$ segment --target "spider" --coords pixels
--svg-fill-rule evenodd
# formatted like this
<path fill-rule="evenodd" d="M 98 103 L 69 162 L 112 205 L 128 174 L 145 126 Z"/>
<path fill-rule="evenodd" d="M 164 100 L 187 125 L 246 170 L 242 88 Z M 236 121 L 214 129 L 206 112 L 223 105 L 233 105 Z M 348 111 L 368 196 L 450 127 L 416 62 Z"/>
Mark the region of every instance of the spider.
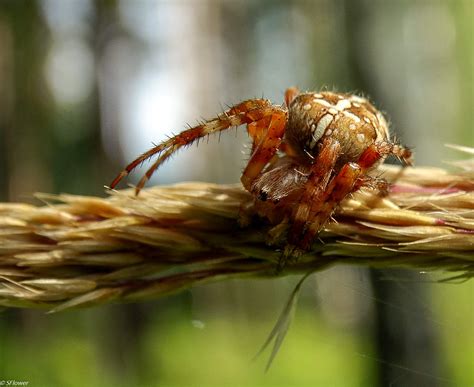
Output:
<path fill-rule="evenodd" d="M 269 233 L 270 239 L 276 243 L 286 236 L 284 257 L 295 257 L 308 250 L 340 202 L 351 193 L 365 186 L 386 190 L 389 185 L 382 179 L 370 176 L 369 172 L 389 155 L 395 155 L 407 165 L 412 164 L 412 154 L 410 150 L 391 140 L 387 123 L 383 115 L 367 99 L 354 95 L 327 91 L 315 92 L 302 92 L 293 87 L 285 91 L 285 105 L 276 105 L 265 99 L 251 99 L 233 106 L 215 118 L 184 131 L 157 145 L 134 160 L 114 179 L 110 186 L 112 190 L 118 183 L 141 163 L 153 157 L 158 157 L 136 186 L 137 195 L 159 166 L 180 148 L 189 145 L 200 138 L 219 131 L 245 124 L 252 140 L 251 155 L 241 177 L 244 188 L 253 195 L 255 209 L 258 215 L 268 219 L 273 226 Z"/>

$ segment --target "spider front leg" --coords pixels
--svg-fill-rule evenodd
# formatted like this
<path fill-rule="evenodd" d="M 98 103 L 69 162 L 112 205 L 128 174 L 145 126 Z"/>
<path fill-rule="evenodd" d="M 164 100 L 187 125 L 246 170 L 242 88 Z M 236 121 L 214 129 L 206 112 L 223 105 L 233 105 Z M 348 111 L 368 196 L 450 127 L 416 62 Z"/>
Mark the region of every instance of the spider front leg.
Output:
<path fill-rule="evenodd" d="M 287 120 L 287 115 L 286 111 L 282 110 L 273 112 L 272 114 L 252 124 L 251 131 L 249 127 L 249 133 L 253 134 L 254 139 L 258 139 L 258 145 L 255 145 L 257 141 L 254 141 L 254 149 L 249 161 L 242 175 L 241 180 L 244 187 L 250 192 L 252 192 L 252 184 L 261 174 L 266 165 L 272 160 L 282 142 L 282 139 L 285 131 Z"/>
<path fill-rule="evenodd" d="M 241 180 L 245 188 L 251 192 L 251 185 L 261 173 L 263 169 L 275 155 L 278 149 L 289 155 L 292 151 L 290 147 L 287 143 L 283 143 L 282 140 L 285 130 L 287 121 L 287 111 L 281 110 L 259 121 L 248 124 L 247 129 L 249 134 L 252 138 L 252 156 L 243 174 Z M 297 88 L 291 87 L 286 90 L 285 95 L 285 103 L 288 108 L 294 98 L 300 93 Z"/>
<path fill-rule="evenodd" d="M 276 161 L 276 152 L 282 144 L 282 139 L 285 131 L 287 120 L 287 111 L 281 110 L 248 125 L 248 131 L 253 140 L 251 157 L 241 177 L 241 182 L 246 190 L 259 198 L 258 190 L 255 186 L 255 182 L 261 177 L 265 168 L 266 167 Z M 253 212 L 249 207 L 241 206 L 239 212 L 239 222 L 241 226 L 245 226 L 250 223 Z"/>
<path fill-rule="evenodd" d="M 251 130 L 253 127 L 260 128 L 258 122 L 267 120 L 271 123 L 274 116 L 281 116 L 287 114 L 282 108 L 272 105 L 268 100 L 258 99 L 243 102 L 230 108 L 218 117 L 186 130 L 149 150 L 130 163 L 113 181 L 110 185 L 112 189 L 126 176 L 139 165 L 150 158 L 158 156 L 157 160 L 150 167 L 137 185 L 136 190 L 137 195 L 145 184 L 160 165 L 179 149 L 192 143 L 201 138 L 213 133 L 224 130 L 230 127 L 247 124 L 249 132 L 255 142 L 259 140 Z"/>

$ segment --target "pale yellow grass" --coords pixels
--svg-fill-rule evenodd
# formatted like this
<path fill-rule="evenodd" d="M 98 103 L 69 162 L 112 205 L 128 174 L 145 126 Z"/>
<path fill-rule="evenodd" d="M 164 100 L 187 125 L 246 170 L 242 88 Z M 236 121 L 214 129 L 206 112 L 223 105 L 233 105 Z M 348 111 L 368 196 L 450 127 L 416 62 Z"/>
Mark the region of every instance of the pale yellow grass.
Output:
<path fill-rule="evenodd" d="M 39 206 L 10 203 L 0 205 L 0 305 L 7 307 L 43 307 L 55 311 L 73 307 L 95 305 L 108 302 L 129 302 L 166 295 L 203 283 L 241 277 L 271 277 L 322 269 L 334 264 L 348 263 L 382 268 L 403 267 L 426 271 L 439 271 L 448 278 L 465 279 L 474 276 L 474 168 L 472 160 L 456 163 L 454 172 L 433 168 L 416 168 L 382 167 L 379 172 L 390 181 L 396 181 L 390 194 L 383 198 L 369 190 L 362 191 L 345 200 L 310 252 L 278 274 L 275 269 L 280 253 L 278 247 L 266 245 L 266 236 L 270 226 L 255 218 L 249 227 L 240 227 L 237 220 L 240 206 L 251 201 L 251 196 L 239 186 L 187 183 L 146 189 L 136 198 L 130 190 L 113 192 L 106 198 L 71 195 L 36 195 L 46 204 Z"/>

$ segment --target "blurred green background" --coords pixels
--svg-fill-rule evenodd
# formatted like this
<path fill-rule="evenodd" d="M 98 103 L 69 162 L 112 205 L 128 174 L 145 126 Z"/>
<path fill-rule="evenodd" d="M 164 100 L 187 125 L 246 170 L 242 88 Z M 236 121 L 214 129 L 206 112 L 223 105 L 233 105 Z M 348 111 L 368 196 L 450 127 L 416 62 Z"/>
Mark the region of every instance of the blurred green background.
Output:
<path fill-rule="evenodd" d="M 446 142 L 474 146 L 473 111 L 474 3 L 470 0 L 437 1 L 433 0 L 401 1 L 363 0 L 279 1 L 29 0 L 0 0 L 0 201 L 31 201 L 36 191 L 99 195 L 123 165 L 158 141 L 203 117 L 213 117 L 226 105 L 262 95 L 280 104 L 285 88 L 294 85 L 306 90 L 331 89 L 360 92 L 370 97 L 389 116 L 393 129 L 405 144 L 415 147 L 417 164 L 438 165 L 465 156 L 443 147 Z M 337 267 L 312 276 L 305 284 L 293 325 L 270 371 L 264 375 L 265 356 L 251 362 L 271 328 L 298 278 L 262 281 L 236 281 L 200 287 L 166 299 L 134 305 L 117 305 L 50 315 L 40 311 L 4 310 L 0 315 L 0 381 L 27 381 L 33 386 L 474 386 L 474 282 L 459 284 L 432 283 L 443 276 L 403 271 L 376 271 L 351 267 Z M 155 185 L 195 179 L 223 183 L 237 182 L 245 161 L 246 132 L 242 128 L 180 153 L 153 178 Z M 128 182 L 137 182 L 137 173 Z"/>

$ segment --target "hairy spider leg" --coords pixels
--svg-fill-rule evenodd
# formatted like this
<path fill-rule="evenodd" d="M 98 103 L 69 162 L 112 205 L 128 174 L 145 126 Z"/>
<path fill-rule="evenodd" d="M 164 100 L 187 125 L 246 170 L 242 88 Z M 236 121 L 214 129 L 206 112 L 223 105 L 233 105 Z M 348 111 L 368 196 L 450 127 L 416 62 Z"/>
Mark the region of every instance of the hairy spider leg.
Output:
<path fill-rule="evenodd" d="M 391 154 L 395 156 L 404 163 L 405 166 L 413 166 L 413 155 L 411 150 L 395 142 L 391 142 L 389 143 L 383 143 L 375 144 L 368 148 L 365 154 L 361 155 L 361 159 L 359 160 L 359 164 L 364 165 L 369 165 L 367 169 L 372 167 L 382 156 Z M 353 192 L 363 187 L 366 187 L 378 190 L 381 194 L 383 196 L 387 195 L 389 191 L 390 185 L 384 178 L 377 176 L 364 175 L 359 177 L 356 181 Z"/>
<path fill-rule="evenodd" d="M 255 137 L 261 140 L 255 148 L 245 169 L 241 178 L 241 182 L 248 191 L 252 193 L 252 184 L 262 173 L 266 165 L 272 160 L 280 146 L 286 128 L 287 118 L 287 111 L 279 107 L 275 107 L 271 115 L 268 115 L 257 121 L 254 121 L 255 126 L 252 126 L 252 130 L 255 130 Z"/>
<path fill-rule="evenodd" d="M 113 181 L 110 185 L 112 189 L 126 176 L 133 170 L 143 162 L 152 157 L 158 155 L 160 156 L 156 162 L 152 165 L 140 181 L 136 188 L 137 195 L 144 185 L 159 166 L 176 151 L 183 146 L 189 145 L 199 138 L 204 137 L 210 134 L 227 129 L 233 126 L 238 126 L 259 121 L 266 117 L 271 117 L 276 112 L 280 112 L 282 109 L 278 107 L 272 106 L 270 101 L 261 99 L 254 99 L 245 101 L 230 108 L 216 118 L 184 131 L 179 134 L 172 137 L 144 153 L 128 165 Z M 249 132 L 251 136 L 254 134 Z"/>
<path fill-rule="evenodd" d="M 395 156 L 400 160 L 407 166 L 412 166 L 414 161 L 412 151 L 408 148 L 405 147 L 400 144 L 396 143 L 389 143 L 389 151 L 388 149 L 389 154 L 393 154 Z"/>
<path fill-rule="evenodd" d="M 321 149 L 312 166 L 309 177 L 303 188 L 303 192 L 300 199 L 291 215 L 293 221 L 288 236 L 288 241 L 290 245 L 299 245 L 307 223 L 313 219 L 311 215 L 314 211 L 314 206 L 319 204 L 323 199 L 324 193 L 329 182 L 337 160 L 340 154 L 340 143 L 336 140 L 329 137 L 325 138 Z"/>
<path fill-rule="evenodd" d="M 252 154 L 253 154 L 256 148 L 261 142 L 265 134 L 265 132 L 261 129 L 257 123 L 258 122 L 252 122 L 247 125 L 247 129 L 248 133 L 252 139 L 251 155 Z"/>
<path fill-rule="evenodd" d="M 410 162 L 411 152 L 408 150 L 396 144 L 383 142 L 370 145 L 361 155 L 356 163 L 352 162 L 346 163 L 328 185 L 320 200 L 315 201 L 310 211 L 305 232 L 302 238 L 299 239 L 298 247 L 304 250 L 308 250 L 317 234 L 319 233 L 337 206 L 346 196 L 360 188 L 364 182 L 369 183 L 369 179 L 360 178 L 381 159 L 385 156 L 392 154 L 401 157 L 406 163 Z M 380 182 L 381 188 L 384 184 Z"/>
<path fill-rule="evenodd" d="M 336 176 L 332 179 L 325 192 L 322 199 L 315 208 L 313 208 L 308 222 L 308 226 L 303 236 L 300 240 L 298 247 L 304 250 L 308 250 L 317 234 L 320 232 L 338 204 L 349 194 L 354 191 L 355 183 L 362 173 L 362 169 L 357 163 L 349 162 L 344 165 Z"/>
<path fill-rule="evenodd" d="M 369 169 L 384 156 L 393 155 L 397 157 L 403 161 L 407 165 L 412 165 L 412 152 L 408 149 L 398 144 L 390 142 L 380 142 L 371 144 L 362 154 L 357 162 L 362 168 L 366 170 Z"/>
<path fill-rule="evenodd" d="M 265 134 L 265 131 L 258 129 L 257 123 L 253 123 L 248 125 L 249 134 L 253 137 L 254 141 L 253 140 L 252 153 L 253 153 L 257 145 L 261 142 L 262 138 Z M 288 109 L 290 104 L 299 93 L 300 95 L 300 90 L 295 87 L 291 87 L 285 90 L 285 104 Z M 284 141 L 281 141 L 278 150 L 292 157 L 296 157 L 297 153 L 290 145 L 290 144 Z M 275 155 L 272 161 L 269 161 L 269 163 L 278 159 L 279 158 Z"/>
<path fill-rule="evenodd" d="M 353 191 L 356 191 L 361 188 L 364 187 L 378 191 L 381 196 L 385 196 L 388 195 L 390 186 L 389 182 L 383 178 L 379 176 L 364 175 L 366 176 L 360 176 L 355 183 Z"/>
<path fill-rule="evenodd" d="M 252 149 L 252 154 L 257 146 L 262 140 L 266 135 L 266 131 L 261 129 L 266 125 L 263 123 L 257 124 L 257 122 L 253 122 L 248 125 L 248 131 L 249 135 L 253 138 Z M 291 87 L 285 90 L 285 104 L 288 109 L 291 103 L 298 94 L 300 94 L 300 90 L 295 87 Z M 289 144 L 283 141 L 284 142 L 280 142 L 279 150 L 292 156 L 296 156 L 297 154 L 291 147 Z"/>
<path fill-rule="evenodd" d="M 205 132 L 210 131 L 209 133 L 226 129 L 231 126 L 239 126 L 246 123 L 251 124 L 255 123 L 259 131 L 255 133 L 249 133 L 256 143 L 255 138 L 262 138 L 261 142 L 254 153 L 253 157 L 256 153 L 261 152 L 268 147 L 276 146 L 270 141 L 269 145 L 268 135 L 265 136 L 261 133 L 269 124 L 268 133 L 272 133 L 271 129 L 271 125 L 274 116 L 271 112 L 278 108 L 272 107 L 267 108 L 258 108 L 245 112 L 240 112 L 235 115 L 228 115 L 225 120 L 216 121 L 216 127 L 210 126 L 204 128 Z M 189 145 L 198 138 L 203 136 L 197 131 L 184 142 L 178 142 L 171 145 L 160 156 L 152 166 L 147 171 L 136 186 L 135 191 L 137 195 L 159 166 L 176 151 L 183 146 Z M 252 157 L 245 171 L 251 167 Z M 272 155 L 276 152 L 276 148 Z M 267 114 L 271 114 L 269 117 Z M 194 129 L 200 129 L 198 127 Z"/>

